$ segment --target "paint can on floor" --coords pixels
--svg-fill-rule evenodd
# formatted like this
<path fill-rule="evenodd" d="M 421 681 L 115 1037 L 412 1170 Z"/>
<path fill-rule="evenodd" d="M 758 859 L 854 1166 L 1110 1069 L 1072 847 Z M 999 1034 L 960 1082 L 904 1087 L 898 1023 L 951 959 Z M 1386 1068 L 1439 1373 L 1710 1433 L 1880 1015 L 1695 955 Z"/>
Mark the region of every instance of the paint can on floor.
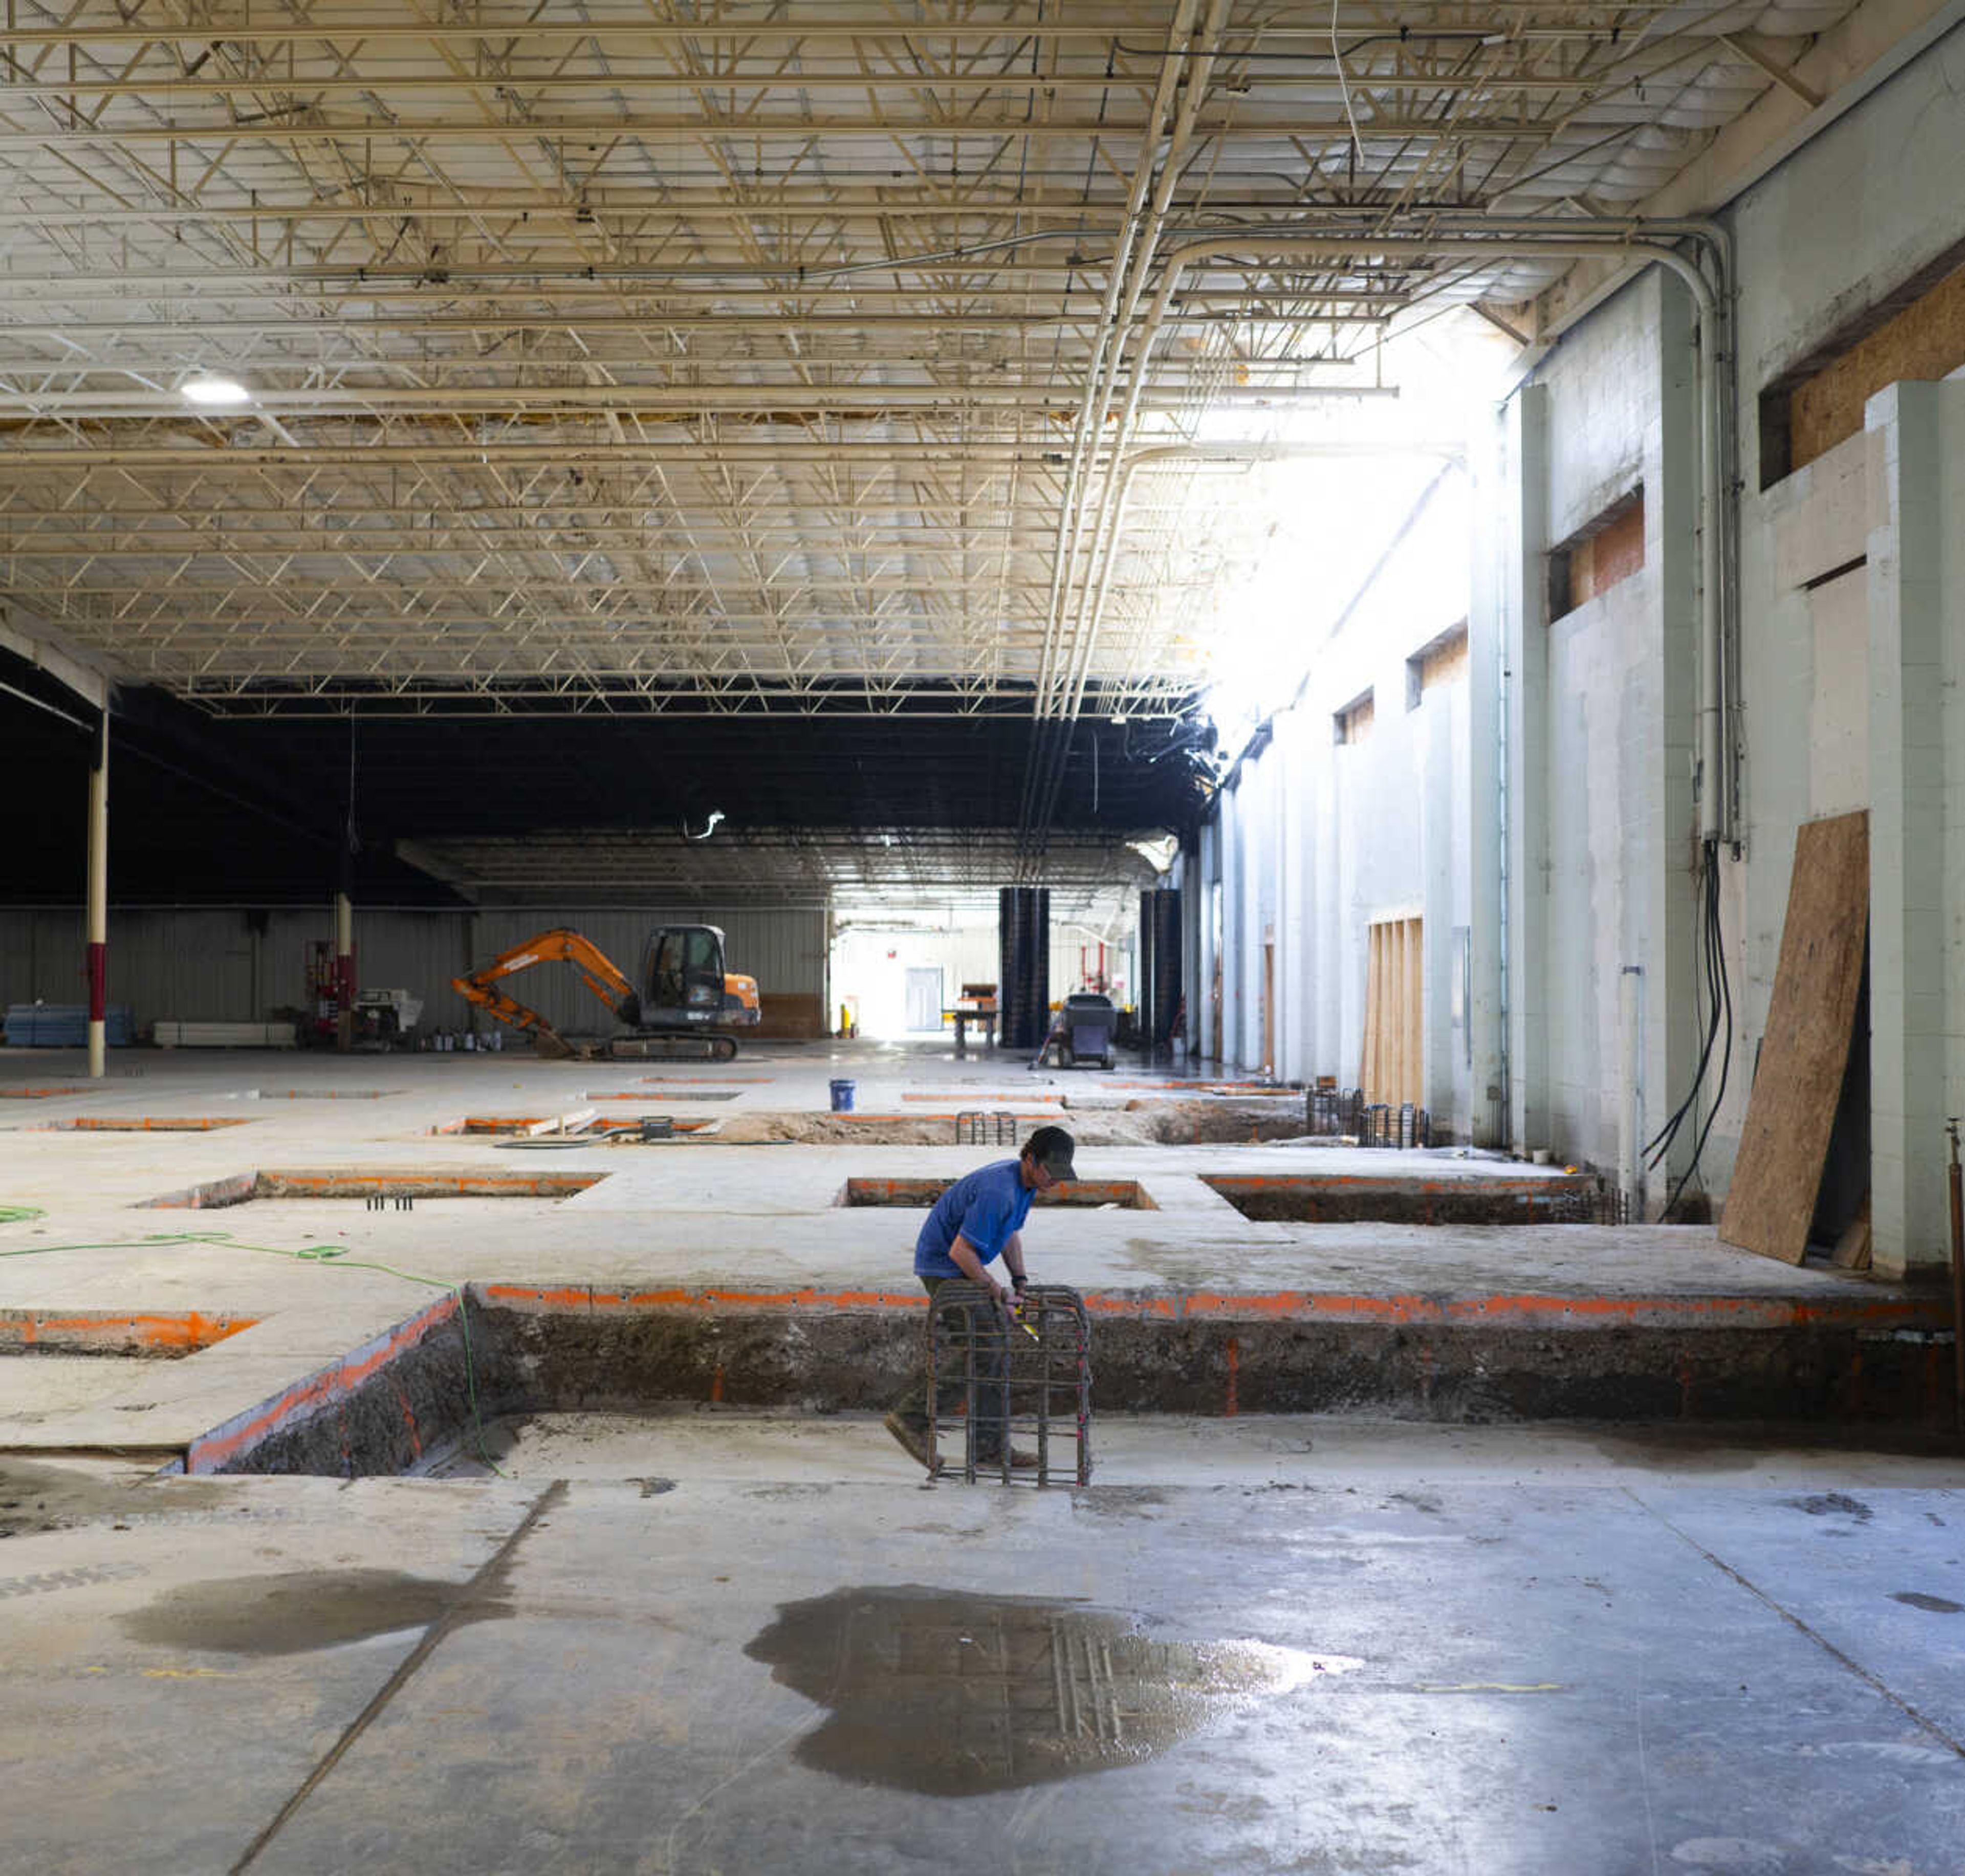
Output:
<path fill-rule="evenodd" d="M 853 1112 L 857 1084 L 851 1080 L 835 1079 L 829 1081 L 831 1110 L 835 1112 Z"/>

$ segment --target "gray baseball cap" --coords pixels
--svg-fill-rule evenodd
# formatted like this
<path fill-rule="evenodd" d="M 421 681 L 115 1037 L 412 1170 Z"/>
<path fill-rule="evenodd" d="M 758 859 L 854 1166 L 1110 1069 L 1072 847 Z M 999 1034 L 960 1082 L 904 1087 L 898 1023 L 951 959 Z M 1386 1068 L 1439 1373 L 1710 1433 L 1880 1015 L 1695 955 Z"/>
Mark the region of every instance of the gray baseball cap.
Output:
<path fill-rule="evenodd" d="M 1037 1129 L 1026 1143 L 1022 1153 L 1044 1165 L 1056 1179 L 1068 1182 L 1074 1180 L 1073 1155 L 1076 1148 L 1073 1135 L 1060 1126 L 1047 1125 Z"/>

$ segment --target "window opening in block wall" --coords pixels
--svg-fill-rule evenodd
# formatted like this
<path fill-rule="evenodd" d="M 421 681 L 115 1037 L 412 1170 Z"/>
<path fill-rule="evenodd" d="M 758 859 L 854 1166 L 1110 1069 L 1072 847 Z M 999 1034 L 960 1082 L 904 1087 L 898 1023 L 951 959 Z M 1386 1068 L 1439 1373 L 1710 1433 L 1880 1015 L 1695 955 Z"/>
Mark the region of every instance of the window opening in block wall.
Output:
<path fill-rule="evenodd" d="M 1408 710 L 1417 709 L 1428 690 L 1466 676 L 1468 664 L 1467 623 L 1464 619 L 1428 642 L 1406 660 L 1407 706 Z"/>
<path fill-rule="evenodd" d="M 1645 562 L 1644 491 L 1642 484 L 1606 507 L 1550 552 L 1549 558 L 1549 616 L 1552 623 L 1641 570 Z"/>
<path fill-rule="evenodd" d="M 1965 362 L 1965 249 L 1954 247 L 1837 330 L 1828 340 L 1768 385 L 1758 397 L 1761 486 L 1764 490 L 1864 429 L 1864 407 L 1869 397 L 1894 381 L 1942 379 Z"/>
<path fill-rule="evenodd" d="M 1359 1084 L 1369 1102 L 1423 1105 L 1422 1083 L 1423 938 L 1421 917 L 1382 919 L 1368 923 L 1365 1021 Z"/>
<path fill-rule="evenodd" d="M 1374 719 L 1374 694 L 1369 689 L 1333 714 L 1334 742 L 1340 745 L 1361 742 L 1369 735 Z"/>

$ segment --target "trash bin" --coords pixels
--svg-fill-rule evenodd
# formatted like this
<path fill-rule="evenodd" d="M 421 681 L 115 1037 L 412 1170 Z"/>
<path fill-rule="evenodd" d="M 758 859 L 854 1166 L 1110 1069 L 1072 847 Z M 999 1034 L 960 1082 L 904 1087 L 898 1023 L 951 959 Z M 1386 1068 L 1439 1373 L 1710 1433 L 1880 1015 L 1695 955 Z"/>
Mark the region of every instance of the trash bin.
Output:
<path fill-rule="evenodd" d="M 1100 994 L 1079 993 L 1067 996 L 1063 1015 L 1066 1066 L 1095 1063 L 1108 1068 L 1112 1066 L 1112 1036 L 1118 1015 L 1109 998 Z"/>
<path fill-rule="evenodd" d="M 829 1085 L 831 1112 L 851 1113 L 854 1109 L 856 1083 L 853 1080 L 838 1079 L 831 1080 Z"/>

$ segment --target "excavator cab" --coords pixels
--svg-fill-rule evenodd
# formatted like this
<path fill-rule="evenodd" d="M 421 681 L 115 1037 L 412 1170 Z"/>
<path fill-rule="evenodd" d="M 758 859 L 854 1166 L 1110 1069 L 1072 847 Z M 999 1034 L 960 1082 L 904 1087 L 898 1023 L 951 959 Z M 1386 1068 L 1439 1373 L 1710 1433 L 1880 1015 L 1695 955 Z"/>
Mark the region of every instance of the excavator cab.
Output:
<path fill-rule="evenodd" d="M 754 1010 L 747 1017 L 736 1011 L 725 1012 L 727 990 L 722 932 L 708 925 L 660 928 L 650 938 L 645 958 L 640 1024 L 651 1028 L 756 1020 Z"/>

